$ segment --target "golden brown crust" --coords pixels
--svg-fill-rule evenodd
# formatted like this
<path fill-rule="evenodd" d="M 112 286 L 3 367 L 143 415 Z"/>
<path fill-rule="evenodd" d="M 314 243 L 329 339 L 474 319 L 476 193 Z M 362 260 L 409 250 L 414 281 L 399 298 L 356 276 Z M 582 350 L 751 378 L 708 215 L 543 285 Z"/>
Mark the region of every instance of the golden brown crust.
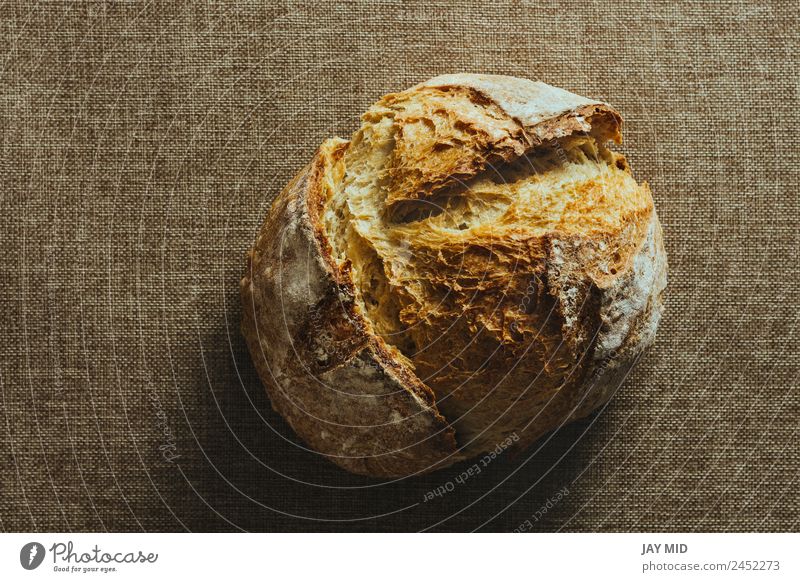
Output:
<path fill-rule="evenodd" d="M 401 93 L 387 95 L 374 106 L 372 110 L 394 109 L 395 143 L 390 169 L 392 185 L 386 204 L 428 196 L 459 181 L 467 180 L 490 166 L 514 160 L 529 150 L 545 142 L 578 133 L 593 133 L 602 141 L 621 141 L 621 116 L 605 103 L 590 100 L 548 85 L 514 77 L 459 74 L 436 77 Z"/>
<path fill-rule="evenodd" d="M 311 447 L 352 472 L 392 477 L 429 471 L 491 449 L 510 435 L 522 448 L 565 422 L 584 416 L 607 401 L 644 348 L 652 343 L 662 308 L 661 294 L 666 284 L 666 259 L 659 225 L 648 187 L 634 182 L 624 157 L 601 147 L 606 140 L 620 141 L 621 116 L 610 107 L 540 83 L 508 77 L 463 74 L 438 77 L 403 92 L 385 96 L 364 115 L 364 124 L 351 141 L 327 140 L 311 163 L 277 198 L 250 255 L 248 272 L 242 282 L 243 332 L 275 407 Z M 442 212 L 419 213 L 426 204 L 446 209 Z"/>
<path fill-rule="evenodd" d="M 603 141 L 611 140 L 620 144 L 622 139 L 621 131 L 622 119 L 618 112 L 606 103 L 589 99 L 543 83 L 515 77 L 496 75 L 452 74 L 435 77 L 417 86 L 442 88 L 454 86 L 469 88 L 479 93 L 496 105 L 523 127 L 533 145 L 579 132 L 594 133 Z"/>
<path fill-rule="evenodd" d="M 346 274 L 334 269 L 328 252 L 322 252 L 318 217 L 312 220 L 326 162 L 326 152 L 319 152 L 275 200 L 248 259 L 248 267 L 240 286 L 243 305 L 242 330 L 259 374 L 268 390 L 273 406 L 310 447 L 352 472 L 377 476 L 392 477 L 431 471 L 456 452 L 453 431 L 433 407 L 431 391 L 393 359 L 380 338 L 368 335 L 362 318 L 354 309 L 352 284 L 346 284 Z"/>

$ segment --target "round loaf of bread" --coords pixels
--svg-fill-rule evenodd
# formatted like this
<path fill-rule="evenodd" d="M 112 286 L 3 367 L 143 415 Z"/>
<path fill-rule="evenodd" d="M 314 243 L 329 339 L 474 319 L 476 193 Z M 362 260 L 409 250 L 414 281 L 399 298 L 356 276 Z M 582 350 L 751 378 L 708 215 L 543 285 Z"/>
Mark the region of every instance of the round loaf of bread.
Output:
<path fill-rule="evenodd" d="M 654 336 L 661 315 L 667 268 L 662 233 L 647 183 L 636 183 L 624 157 L 607 148 L 608 141 L 621 142 L 621 117 L 612 107 L 538 82 L 503 76 L 459 74 L 437 77 L 405 91 L 384 96 L 363 115 L 361 127 L 348 142 L 334 137 L 324 142 L 311 161 L 276 198 L 251 251 L 241 286 L 244 336 L 273 405 L 309 447 L 351 472 L 380 477 L 401 477 L 428 472 L 503 447 L 525 448 L 546 433 L 587 415 L 608 401 Z"/>

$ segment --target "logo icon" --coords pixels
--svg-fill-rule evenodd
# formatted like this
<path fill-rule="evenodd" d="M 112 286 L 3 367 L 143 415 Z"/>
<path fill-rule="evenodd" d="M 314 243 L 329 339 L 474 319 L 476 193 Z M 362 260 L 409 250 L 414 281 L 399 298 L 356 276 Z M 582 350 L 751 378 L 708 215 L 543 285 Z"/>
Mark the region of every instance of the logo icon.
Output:
<path fill-rule="evenodd" d="M 45 549 L 43 545 L 37 542 L 30 542 L 23 546 L 20 552 L 20 562 L 23 568 L 27 570 L 32 570 L 38 567 L 43 562 L 45 555 Z"/>

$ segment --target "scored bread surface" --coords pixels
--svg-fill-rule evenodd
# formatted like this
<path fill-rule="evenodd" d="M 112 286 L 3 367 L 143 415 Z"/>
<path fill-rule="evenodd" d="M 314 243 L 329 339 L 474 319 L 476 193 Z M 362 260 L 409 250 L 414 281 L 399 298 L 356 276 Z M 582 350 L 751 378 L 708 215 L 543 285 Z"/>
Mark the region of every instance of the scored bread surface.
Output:
<path fill-rule="evenodd" d="M 661 232 L 649 188 L 633 179 L 624 157 L 605 148 L 606 141 L 621 141 L 619 115 L 608 106 L 541 83 L 508 77 L 460 74 L 438 77 L 403 92 L 384 96 L 363 115 L 361 127 L 351 140 L 327 139 L 311 162 L 277 198 L 249 256 L 248 269 L 242 282 L 243 332 L 274 406 L 309 446 L 350 471 L 389 478 L 427 472 L 491 450 L 510 436 L 523 449 L 547 432 L 595 410 L 608 400 L 645 347 L 652 343 L 662 308 L 661 294 L 666 284 L 666 262 Z"/>

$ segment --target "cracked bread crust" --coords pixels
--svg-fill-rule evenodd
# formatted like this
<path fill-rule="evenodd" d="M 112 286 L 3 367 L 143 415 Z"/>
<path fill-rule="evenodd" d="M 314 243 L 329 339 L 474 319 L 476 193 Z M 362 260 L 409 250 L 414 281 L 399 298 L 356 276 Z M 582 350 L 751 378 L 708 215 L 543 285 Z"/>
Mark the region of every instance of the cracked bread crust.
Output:
<path fill-rule="evenodd" d="M 606 140 L 620 141 L 621 117 L 609 106 L 539 83 L 508 77 L 463 74 L 438 77 L 403 92 L 385 96 L 364 115 L 362 127 L 350 141 L 327 139 L 310 163 L 276 199 L 251 252 L 242 285 L 244 335 L 274 407 L 310 447 L 351 472 L 382 477 L 397 477 L 427 472 L 487 451 L 511 434 L 522 449 L 565 422 L 587 415 L 607 401 L 641 353 L 653 340 L 662 309 L 661 295 L 666 283 L 666 262 L 661 231 L 647 184 L 636 184 L 623 157 L 604 148 Z M 419 212 L 433 205 L 445 211 Z"/>
<path fill-rule="evenodd" d="M 453 431 L 434 407 L 432 393 L 414 375 L 397 363 L 381 338 L 368 333 L 368 325 L 355 307 L 355 292 L 346 266 L 339 267 L 332 262 L 318 214 L 331 158 L 340 155 L 339 143 L 326 144 L 275 200 L 248 259 L 248 267 L 241 283 L 243 310 L 242 330 L 259 374 L 268 391 L 274 409 L 285 418 L 292 428 L 310 447 L 351 472 L 392 478 L 432 470 L 457 451 Z"/>

